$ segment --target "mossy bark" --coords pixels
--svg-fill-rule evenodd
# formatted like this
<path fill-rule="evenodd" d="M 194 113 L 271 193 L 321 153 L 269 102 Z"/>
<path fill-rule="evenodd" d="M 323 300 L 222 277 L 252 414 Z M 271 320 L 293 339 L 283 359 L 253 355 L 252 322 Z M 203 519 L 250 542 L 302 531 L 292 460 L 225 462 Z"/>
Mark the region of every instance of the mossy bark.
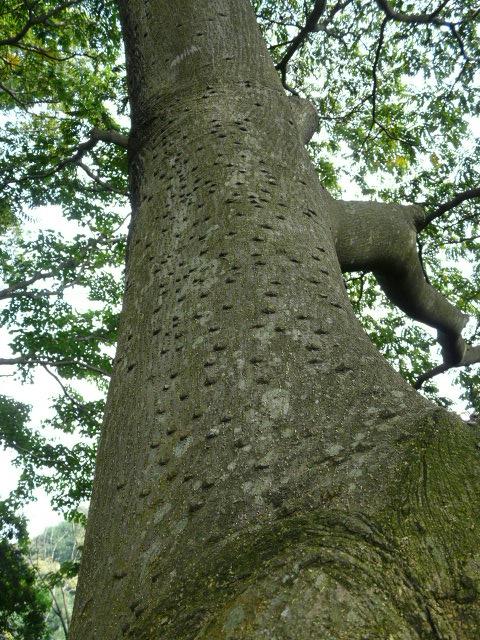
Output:
<path fill-rule="evenodd" d="M 476 638 L 479 634 L 478 450 L 476 435 L 458 419 L 432 406 L 406 384 L 380 356 L 358 324 L 345 293 L 331 229 L 336 204 L 319 183 L 247 0 L 183 0 L 174 3 L 121 0 L 132 108 L 130 162 L 134 215 L 129 241 L 126 290 L 117 352 L 99 449 L 93 494 L 70 640 L 226 638 Z"/>

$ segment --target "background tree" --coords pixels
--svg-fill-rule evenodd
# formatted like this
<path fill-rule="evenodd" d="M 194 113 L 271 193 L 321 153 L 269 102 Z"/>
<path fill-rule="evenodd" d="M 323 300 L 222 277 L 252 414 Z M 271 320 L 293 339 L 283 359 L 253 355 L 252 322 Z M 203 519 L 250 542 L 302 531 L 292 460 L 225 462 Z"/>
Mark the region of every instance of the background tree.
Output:
<path fill-rule="evenodd" d="M 35 572 L 29 562 L 29 546 L 25 520 L 15 513 L 17 505 L 12 504 L 7 501 L 0 501 L 0 582 L 1 586 L 0 595 L 0 637 L 10 640 L 44 640 L 46 631 L 46 615 L 51 603 L 48 591 L 36 578 Z"/>
<path fill-rule="evenodd" d="M 77 580 L 77 574 L 81 548 L 83 544 L 84 534 L 84 529 L 81 524 L 73 522 L 64 522 L 54 527 L 49 527 L 40 535 L 34 538 L 30 546 L 30 561 L 35 570 L 39 582 L 50 595 L 52 605 L 46 617 L 46 622 L 49 635 L 53 640 L 66 640 L 70 623 Z"/>
<path fill-rule="evenodd" d="M 5 121 L 3 166 L 5 226 L 10 227 L 2 256 L 6 324 L 15 332 L 13 357 L 1 359 L 2 365 L 17 365 L 26 377 L 37 366 L 46 367 L 61 386 L 56 423 L 66 431 L 77 430 L 84 440 L 79 446 L 54 448 L 37 434 L 28 434 L 26 447 L 14 447 L 26 468 L 23 485 L 41 484 L 57 489 L 56 504 L 69 509 L 89 494 L 93 452 L 89 439 L 96 436 L 103 402 L 88 403 L 69 385 L 75 376 L 101 381 L 110 370 L 110 353 L 104 348 L 115 340 L 122 283 L 110 269 L 121 264 L 124 245 L 122 217 L 113 207 L 124 202 L 126 129 L 119 127 L 117 114 L 126 109 L 125 89 L 118 51 L 119 36 L 113 3 L 84 2 L 58 3 L 37 2 L 7 6 L 4 11 L 2 98 L 6 112 L 23 113 L 12 122 Z M 424 5 L 405 9 L 385 3 L 259 3 L 253 4 L 284 84 L 313 98 L 321 116 L 320 134 L 310 146 L 323 183 L 340 196 L 341 177 L 347 175 L 363 193 L 389 201 L 426 202 L 430 220 L 418 242 L 431 282 L 461 308 L 477 318 L 478 277 L 475 268 L 465 278 L 451 262 L 477 255 L 477 147 L 470 130 L 478 111 L 475 64 L 478 59 L 477 10 L 472 3 L 447 2 L 430 12 Z M 390 307 L 385 323 L 370 313 L 381 293 L 364 273 L 348 277 L 353 302 L 374 339 L 411 382 L 434 366 L 433 340 Z M 80 225 L 79 233 L 70 241 L 46 231 L 33 240 L 22 237 L 23 206 L 62 202 L 66 216 Z M 464 371 L 459 376 L 468 400 L 476 408 L 478 379 L 473 372 Z M 91 301 L 102 303 L 92 309 L 80 308 L 68 292 L 76 287 L 85 288 Z M 40 464 L 56 469 L 54 477 L 38 473 Z M 469 338 L 475 340 L 477 329 L 472 327 Z"/>

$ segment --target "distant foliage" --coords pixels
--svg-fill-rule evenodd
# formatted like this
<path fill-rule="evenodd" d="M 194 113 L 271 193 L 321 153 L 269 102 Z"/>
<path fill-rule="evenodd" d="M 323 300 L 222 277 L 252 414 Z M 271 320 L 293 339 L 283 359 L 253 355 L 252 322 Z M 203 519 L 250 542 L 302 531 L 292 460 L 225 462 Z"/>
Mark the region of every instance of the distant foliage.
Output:
<path fill-rule="evenodd" d="M 50 594 L 37 578 L 35 571 L 29 562 L 29 547 L 25 520 L 15 514 L 10 503 L 3 501 L 0 506 L 0 638 L 11 640 L 43 640 L 47 637 L 46 616 L 51 604 Z"/>
<path fill-rule="evenodd" d="M 77 576 L 84 536 L 84 528 L 81 524 L 73 522 L 63 522 L 55 527 L 49 527 L 39 536 L 33 539 L 30 548 L 30 560 L 36 571 L 37 579 L 48 591 L 51 601 L 51 606 L 46 617 L 46 623 L 49 635 L 52 640 L 66 640 L 72 612 L 77 580 Z"/>

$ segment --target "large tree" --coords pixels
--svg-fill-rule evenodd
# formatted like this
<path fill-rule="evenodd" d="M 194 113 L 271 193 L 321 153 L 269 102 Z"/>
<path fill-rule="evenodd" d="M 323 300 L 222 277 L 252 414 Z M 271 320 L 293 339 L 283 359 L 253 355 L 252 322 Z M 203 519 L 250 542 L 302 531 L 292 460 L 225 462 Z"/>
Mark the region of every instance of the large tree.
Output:
<path fill-rule="evenodd" d="M 388 294 L 411 313 L 437 326 L 447 366 L 464 361 L 463 317 L 426 285 L 410 248 L 426 217 L 418 208 L 348 204 L 335 201 L 321 184 L 303 143 L 310 137 L 308 105 L 285 93 L 247 0 L 184 0 L 173 2 L 119 1 L 125 43 L 132 126 L 129 141 L 129 169 L 133 216 L 127 250 L 126 285 L 116 354 L 100 442 L 87 534 L 70 637 L 74 640 L 96 638 L 476 638 L 479 631 L 478 435 L 459 419 L 427 401 L 393 371 L 364 333 L 354 314 L 344 286 L 342 268 L 373 268 Z M 447 2 L 429 14 L 404 14 L 386 2 L 377 2 L 382 15 L 382 39 L 390 19 L 448 28 L 459 46 L 462 36 L 439 15 Z M 317 1 L 298 40 L 317 26 L 325 5 Z M 389 228 L 374 244 L 375 212 Z M 418 282 L 422 293 L 433 298 L 426 306 L 415 294 Z M 395 247 L 389 234 L 398 232 L 402 250 Z"/>
<path fill-rule="evenodd" d="M 317 136 L 307 146 L 322 182 L 338 199 L 348 177 L 367 197 L 406 203 L 423 202 L 424 208 L 334 201 L 326 193 L 323 211 L 311 203 L 302 216 L 314 218 L 314 212 L 330 219 L 336 257 L 342 270 L 362 269 L 354 274 L 344 274 L 351 302 L 375 343 L 404 376 L 431 396 L 435 393 L 435 375 L 458 364 L 465 397 L 478 410 L 478 374 L 470 367 L 464 366 L 478 359 L 478 350 L 472 347 L 480 325 L 478 299 L 480 273 L 475 264 L 478 254 L 478 146 L 469 133 L 479 109 L 476 64 L 479 58 L 478 9 L 473 1 L 463 2 L 449 1 L 432 8 L 420 1 L 408 6 L 384 2 L 307 2 L 262 0 L 251 2 L 287 95 L 300 91 L 315 103 L 320 120 Z M 83 440 L 73 446 L 55 444 L 30 430 L 21 419 L 0 424 L 0 438 L 5 445 L 14 449 L 24 469 L 21 485 L 10 502 L 17 505 L 30 492 L 35 484 L 41 484 L 50 491 L 58 508 L 73 510 L 79 501 L 88 497 L 95 442 L 103 401 L 86 402 L 72 381 L 76 378 L 95 379 L 102 390 L 110 371 L 110 349 L 105 349 L 116 340 L 118 308 L 123 282 L 117 269 L 123 258 L 124 243 L 122 220 L 126 214 L 117 208 L 124 201 L 127 188 L 125 178 L 128 125 L 118 117 L 128 108 L 123 77 L 123 63 L 118 57 L 119 32 L 117 28 L 115 3 L 111 0 L 70 0 L 60 3 L 55 0 L 6 0 L 0 13 L 0 107 L 3 112 L 0 163 L 2 194 L 0 205 L 0 226 L 6 230 L 0 255 L 0 273 L 5 286 L 0 292 L 3 307 L 1 318 L 13 333 L 11 344 L 14 354 L 1 353 L 0 363 L 10 371 L 16 367 L 23 378 L 39 367 L 49 373 L 53 384 L 58 384 L 62 394 L 55 404 L 57 415 L 53 423 L 68 433 L 74 432 Z M 291 445 L 301 432 L 293 433 L 288 409 L 285 422 L 282 416 L 285 397 L 290 405 L 291 388 L 282 386 L 280 378 L 287 376 L 291 384 L 299 384 L 298 378 L 262 370 L 268 365 L 268 359 L 256 362 L 253 354 L 243 377 L 246 385 L 252 378 L 265 386 L 265 391 L 274 389 L 273 404 L 281 409 L 276 414 L 268 409 L 269 395 L 265 396 L 262 415 L 252 402 L 252 412 L 243 421 L 261 420 L 258 448 L 263 443 L 267 456 L 269 444 L 264 437 L 276 423 L 276 434 Z M 252 164 L 262 159 L 258 152 L 247 167 L 236 161 L 235 153 L 227 160 L 219 155 L 214 166 L 222 174 L 217 183 L 229 190 L 228 215 L 238 217 L 250 210 L 269 206 L 268 193 L 257 190 L 258 178 L 250 174 L 267 167 Z M 347 355 L 335 361 L 340 371 L 331 373 L 321 350 L 333 345 L 329 342 L 327 314 L 324 318 L 325 326 L 314 326 L 316 338 L 306 343 L 308 333 L 301 335 L 302 325 L 313 320 L 300 310 L 295 318 L 274 324 L 276 342 L 283 327 L 290 338 L 276 348 L 282 350 L 294 342 L 306 345 L 310 351 L 309 364 L 303 375 L 317 371 L 316 376 L 351 377 Z M 317 118 L 309 103 L 293 98 L 284 99 L 284 107 L 289 117 L 286 122 L 278 111 L 279 135 L 282 127 L 294 127 L 302 142 L 286 150 L 276 143 L 275 151 L 288 166 L 283 177 L 290 192 L 291 172 L 302 172 L 302 164 L 291 168 L 291 153 L 298 154 L 316 126 Z M 61 203 L 65 217 L 75 228 L 66 235 L 51 227 L 56 223 L 48 222 L 37 237 L 29 238 L 23 231 L 24 206 Z M 386 318 L 373 315 L 371 310 L 382 294 L 368 274 L 372 269 L 387 295 L 406 312 L 420 320 L 432 324 L 439 332 L 437 337 L 442 347 L 444 363 L 431 370 L 435 362 L 434 337 L 422 333 L 419 324 L 405 323 L 404 317 L 390 303 Z M 243 164 L 247 161 L 246 151 L 238 148 L 242 144 L 252 151 L 252 127 L 262 128 L 262 122 L 248 115 L 253 123 L 229 120 L 224 113 L 209 129 L 229 137 L 231 130 L 224 127 L 226 123 L 239 128 L 236 149 Z M 182 201 L 182 211 L 190 205 L 210 208 L 217 184 L 203 185 L 201 179 L 190 177 L 194 187 L 182 194 L 181 186 L 171 187 Z M 322 437 L 323 446 L 317 453 L 327 476 L 331 465 L 347 465 L 348 449 L 342 441 L 335 444 L 345 447 L 332 455 L 328 444 L 336 441 L 328 434 L 313 430 L 312 438 Z M 475 574 L 475 560 L 466 563 L 467 571 L 452 578 L 453 590 L 447 592 L 448 598 L 464 601 L 475 598 L 475 580 L 469 582 L 471 573 Z M 255 495 L 245 497 L 261 504 L 269 500 L 276 517 L 289 511 L 271 492 L 282 490 L 277 487 L 263 488 L 246 485 Z M 264 319 L 276 320 L 288 310 L 276 308 L 274 303 L 281 290 L 270 283 L 264 286 L 266 304 L 259 310 Z M 249 452 L 248 434 L 234 432 L 238 456 L 248 457 L 253 481 L 255 464 L 268 465 L 269 461 Z M 257 243 L 251 253 L 261 253 L 266 245 L 270 251 L 288 250 L 284 240 L 274 239 L 267 226 L 252 242 Z M 228 80 L 223 64 L 219 66 L 217 57 L 211 80 L 205 83 L 205 89 L 221 84 L 224 90 L 233 80 L 240 67 L 228 67 Z M 292 206 L 291 200 L 285 197 L 277 207 L 275 199 L 268 212 L 270 220 L 261 224 L 298 225 L 281 210 Z M 174 445 L 191 446 L 195 432 L 193 427 L 200 418 L 194 410 L 190 427 L 188 417 L 180 423 L 183 435 L 169 433 Z M 173 68 L 188 66 L 190 75 L 195 76 L 206 54 L 186 47 L 188 60 L 179 59 Z M 207 211 L 200 220 L 184 212 L 184 223 L 205 227 L 209 233 L 219 233 L 214 217 Z M 372 419 L 386 420 L 387 414 L 375 416 L 375 394 L 371 407 L 364 401 L 364 419 L 355 427 L 363 436 Z M 207 445 L 224 447 L 225 440 L 217 439 L 229 423 L 215 420 L 215 413 L 205 418 L 214 419 Z M 322 257 L 315 252 L 319 268 L 309 281 L 309 287 L 318 284 L 318 297 L 330 294 L 324 289 Z M 466 318 L 438 293 L 443 292 L 459 309 L 476 317 L 477 329 L 472 322 L 464 332 L 468 342 L 459 334 Z M 173 268 L 169 267 L 162 285 L 176 289 L 185 286 L 180 272 L 169 282 Z M 167 356 L 168 342 L 174 335 L 167 327 L 156 336 L 162 343 L 160 356 Z M 192 32 L 189 46 L 200 48 L 205 44 L 198 34 L 208 34 L 209 41 L 216 42 L 203 28 Z M 200 23 L 213 28 L 212 22 L 217 22 L 218 38 L 228 15 L 227 11 L 220 21 L 216 13 Z M 133 161 L 144 145 L 136 129 L 130 141 Z M 281 87 L 265 69 L 256 71 L 256 75 L 265 73 L 273 96 L 278 96 Z M 295 500 L 295 487 L 286 482 L 285 494 L 299 513 L 303 505 Z M 265 256 L 248 254 L 252 259 L 255 272 L 266 272 Z M 331 494 L 323 488 L 323 505 L 334 504 L 337 491 L 334 475 Z M 289 359 L 287 353 L 279 354 L 272 348 L 272 362 L 278 370 Z M 159 269 L 172 256 L 152 245 L 152 256 L 160 261 Z M 178 311 L 172 321 L 179 341 L 184 319 Z M 233 254 L 219 256 L 218 268 L 223 269 L 229 262 L 233 270 L 239 265 L 231 262 Z M 256 333 L 268 341 L 272 326 L 265 321 L 265 327 L 257 327 Z M 264 467 L 264 483 L 279 476 L 273 463 L 271 469 Z M 247 207 L 238 212 L 248 180 L 251 186 Z M 194 285 L 207 287 L 208 280 L 205 275 L 191 275 Z M 257 303 L 248 295 L 242 294 L 250 313 L 257 312 Z M 176 24 L 170 16 L 161 29 L 175 35 Z M 239 313 L 237 307 L 226 300 L 222 302 L 222 311 Z M 214 312 L 216 296 L 204 289 L 203 303 L 212 302 Z M 145 41 L 148 47 L 149 27 L 136 38 L 136 46 Z M 218 489 L 207 490 L 211 479 L 206 479 L 200 502 Z M 254 62 L 261 48 L 247 52 L 254 68 L 263 61 Z M 0 410 L 8 412 L 12 401 L 0 396 Z M 175 153 L 182 153 L 180 137 L 187 134 L 173 130 L 172 135 L 178 138 Z M 174 55 L 182 55 L 187 35 L 177 43 Z M 188 412 L 186 391 L 180 391 L 180 405 Z M 170 142 L 166 137 L 152 153 L 165 153 L 164 146 Z M 242 227 L 244 236 L 232 227 L 227 233 L 236 233 L 241 246 L 247 230 Z M 181 229 L 176 228 L 170 242 L 181 242 Z M 325 401 L 323 420 L 338 419 L 333 417 Z M 201 247 L 197 258 L 210 261 L 211 256 Z M 180 418 L 180 410 L 171 405 L 168 430 L 173 414 Z M 347 410 L 347 434 L 355 417 L 355 409 L 351 417 Z M 252 99 L 250 107 L 256 113 L 262 101 Z M 159 454 L 166 470 L 170 475 L 172 464 Z M 220 366 L 228 352 L 215 351 Z M 158 7 L 151 7 L 151 20 L 159 19 Z M 242 283 L 225 280 L 229 291 Z M 88 295 L 88 303 L 76 295 L 81 289 Z M 233 365 L 228 375 L 242 379 Z M 465 258 L 474 264 L 463 274 Z M 299 474 L 308 485 L 300 458 Z M 301 252 L 305 260 L 309 255 L 305 248 L 299 247 L 295 251 Z M 207 142 L 211 134 L 194 131 Z M 239 322 L 237 341 L 246 328 Z M 202 239 L 208 243 L 217 241 L 215 235 Z M 184 162 L 185 177 L 193 165 Z M 278 185 L 261 186 L 272 193 Z M 230 635 L 239 633 L 238 628 L 230 625 Z M 238 23 L 234 29 L 255 28 Z M 230 428 L 239 429 L 243 423 L 238 420 Z M 304 273 L 297 282 L 306 287 Z M 356 363 L 355 351 L 349 353 L 349 359 Z M 354 442 L 356 450 L 361 453 L 362 443 Z M 278 182 L 272 172 L 266 181 Z M 193 348 L 177 342 L 175 348 Z M 312 294 L 296 292 L 303 299 Z M 211 102 L 215 97 L 207 95 L 203 100 Z M 156 178 L 166 179 L 162 169 Z M 292 335 L 292 323 L 296 319 L 297 327 Z M 301 363 L 297 353 L 291 362 Z M 317 450 L 312 439 L 309 451 Z M 222 50 L 218 42 L 212 53 Z M 257 146 L 267 144 L 258 137 Z M 166 214 L 165 206 L 159 206 L 162 215 Z M 255 295 L 262 300 L 262 288 Z M 240 175 L 232 179 L 234 168 Z M 414 250 L 416 231 L 418 252 Z M 152 117 L 159 118 L 154 106 Z M 189 10 L 185 7 L 187 18 L 191 22 Z M 138 195 L 138 182 L 132 192 Z M 220 317 L 214 324 L 220 330 Z M 240 47 L 231 55 L 235 60 Z M 173 378 L 167 385 L 178 385 Z M 345 400 L 337 390 L 339 402 Z M 313 501 L 313 506 L 319 503 L 318 495 Z M 188 268 L 203 268 L 192 263 Z M 316 304 L 312 298 L 304 304 Z M 245 340 L 244 349 L 252 346 Z M 204 199 L 206 186 L 209 200 Z M 241 618 L 242 611 L 232 614 Z M 277 112 L 273 102 L 269 108 Z M 170 225 L 167 215 L 164 226 Z M 340 505 L 347 499 L 339 497 Z M 224 184 L 229 178 L 234 184 Z M 228 403 L 228 391 L 223 402 Z M 252 326 L 263 322 L 252 321 Z M 324 308 L 319 305 L 316 314 Z M 333 343 L 342 344 L 334 338 Z"/>

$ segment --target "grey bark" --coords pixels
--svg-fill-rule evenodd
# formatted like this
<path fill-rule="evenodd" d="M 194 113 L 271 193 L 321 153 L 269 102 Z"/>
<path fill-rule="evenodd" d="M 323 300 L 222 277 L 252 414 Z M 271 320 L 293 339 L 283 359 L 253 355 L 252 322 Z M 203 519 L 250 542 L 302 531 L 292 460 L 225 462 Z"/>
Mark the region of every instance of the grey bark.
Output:
<path fill-rule="evenodd" d="M 475 434 L 456 418 L 425 401 L 390 368 L 363 332 L 346 297 L 332 231 L 338 207 L 319 182 L 247 0 L 181 0 L 175 3 L 122 0 L 120 4 L 125 40 L 132 113 L 130 168 L 134 216 L 129 241 L 126 290 L 116 358 L 99 448 L 92 500 L 70 636 L 71 640 L 219 638 L 475 638 L 478 630 L 478 457 Z"/>

